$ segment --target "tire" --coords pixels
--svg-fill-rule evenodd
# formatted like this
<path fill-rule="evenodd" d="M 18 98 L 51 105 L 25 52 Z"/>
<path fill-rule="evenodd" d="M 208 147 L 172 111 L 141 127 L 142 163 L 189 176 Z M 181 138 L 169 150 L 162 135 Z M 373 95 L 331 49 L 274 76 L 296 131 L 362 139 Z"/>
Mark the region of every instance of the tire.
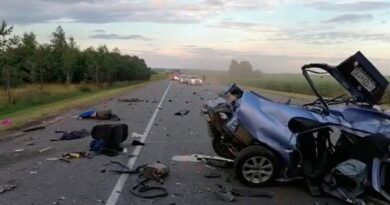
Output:
<path fill-rule="evenodd" d="M 236 158 L 234 167 L 236 176 L 239 181 L 244 184 L 248 186 L 254 187 L 263 186 L 269 184 L 275 177 L 279 170 L 279 161 L 277 157 L 268 149 L 262 146 L 255 145 L 257 146 L 251 146 L 244 149 L 238 154 Z"/>

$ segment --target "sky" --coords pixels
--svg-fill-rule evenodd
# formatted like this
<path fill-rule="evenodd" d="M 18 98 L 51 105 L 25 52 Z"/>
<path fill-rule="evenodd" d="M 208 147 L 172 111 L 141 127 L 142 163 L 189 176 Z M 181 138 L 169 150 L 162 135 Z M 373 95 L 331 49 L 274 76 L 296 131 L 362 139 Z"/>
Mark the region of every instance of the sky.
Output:
<path fill-rule="evenodd" d="M 68 36 L 73 36 L 81 49 L 91 46 L 107 45 L 110 49 L 119 48 L 123 54 L 136 55 L 145 59 L 149 66 L 155 68 L 183 68 L 221 70 L 227 70 L 232 59 L 249 61 L 254 68 L 269 73 L 298 73 L 302 65 L 308 63 L 327 63 L 336 65 L 359 50 L 383 73 L 390 75 L 390 0 L 361 1 L 341 0 L 316 1 L 304 0 L 161 0 L 0 0 L 0 18 L 13 25 L 15 33 L 34 32 L 41 43 L 49 42 L 52 33 L 58 25 L 62 26 Z"/>

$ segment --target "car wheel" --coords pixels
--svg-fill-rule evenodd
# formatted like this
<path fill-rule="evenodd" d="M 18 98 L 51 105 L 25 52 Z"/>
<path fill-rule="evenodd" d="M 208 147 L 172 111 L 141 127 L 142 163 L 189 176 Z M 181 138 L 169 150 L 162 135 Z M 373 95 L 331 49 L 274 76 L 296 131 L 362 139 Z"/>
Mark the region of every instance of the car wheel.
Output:
<path fill-rule="evenodd" d="M 268 149 L 262 146 L 251 146 L 244 149 L 238 154 L 236 158 L 234 167 L 236 176 L 240 182 L 246 185 L 251 186 L 262 186 L 267 184 L 273 180 L 278 172 L 278 158 Z"/>

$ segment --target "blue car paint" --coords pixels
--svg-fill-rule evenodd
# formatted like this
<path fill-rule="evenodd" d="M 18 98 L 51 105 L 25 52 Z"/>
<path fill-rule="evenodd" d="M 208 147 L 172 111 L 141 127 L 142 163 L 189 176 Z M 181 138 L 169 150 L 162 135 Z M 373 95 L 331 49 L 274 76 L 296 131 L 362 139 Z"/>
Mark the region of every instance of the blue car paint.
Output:
<path fill-rule="evenodd" d="M 347 105 L 339 105 L 334 107 L 330 107 L 330 111 L 328 115 L 319 112 L 315 112 L 299 106 L 289 105 L 283 103 L 275 102 L 258 94 L 251 92 L 245 92 L 239 102 L 239 105 L 232 119 L 227 124 L 228 129 L 233 133 L 238 125 L 243 126 L 257 141 L 266 145 L 278 154 L 281 158 L 284 165 L 290 165 L 291 154 L 294 150 L 296 141 L 293 134 L 288 127 L 289 121 L 294 118 L 299 117 L 326 124 L 334 124 L 356 130 L 359 130 L 373 134 L 381 134 L 390 133 L 390 116 L 375 109 L 367 106 Z"/>

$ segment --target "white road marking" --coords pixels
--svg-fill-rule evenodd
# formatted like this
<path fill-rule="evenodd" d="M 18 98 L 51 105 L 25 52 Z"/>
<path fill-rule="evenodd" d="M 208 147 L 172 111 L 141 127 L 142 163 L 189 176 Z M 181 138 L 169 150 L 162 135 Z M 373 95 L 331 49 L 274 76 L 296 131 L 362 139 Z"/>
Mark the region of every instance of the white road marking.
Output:
<path fill-rule="evenodd" d="M 124 186 L 128 178 L 128 174 L 121 174 L 118 180 L 109 197 L 106 202 L 106 205 L 115 205 L 117 202 Z M 163 95 L 153 114 L 148 123 L 146 128 L 142 135 L 140 135 L 140 141 L 144 143 L 151 129 L 159 111 L 162 104 L 171 86 L 172 82 L 170 82 Z M 136 146 L 132 154 L 132 156 L 136 156 L 135 157 L 130 158 L 127 164 L 127 166 L 131 169 L 133 169 L 133 167 L 136 161 L 143 146 Z"/>

